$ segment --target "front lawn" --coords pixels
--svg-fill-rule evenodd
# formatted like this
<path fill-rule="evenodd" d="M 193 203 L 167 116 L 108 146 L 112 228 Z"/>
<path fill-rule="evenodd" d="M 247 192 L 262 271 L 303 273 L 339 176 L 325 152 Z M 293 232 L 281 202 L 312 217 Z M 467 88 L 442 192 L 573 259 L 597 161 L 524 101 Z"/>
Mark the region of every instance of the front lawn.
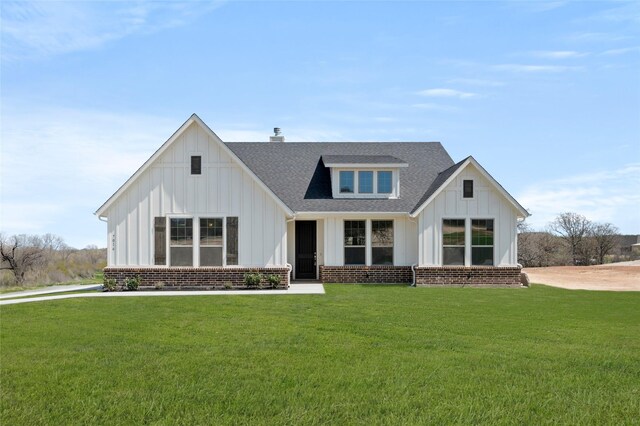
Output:
<path fill-rule="evenodd" d="M 540 286 L 529 289 L 413 288 L 401 286 L 372 286 L 326 285 L 327 295 L 292 296 L 166 297 L 73 299 L 0 307 L 0 421 L 4 424 L 318 424 L 515 423 L 614 424 L 635 423 L 640 419 L 640 293 L 570 291 Z"/>

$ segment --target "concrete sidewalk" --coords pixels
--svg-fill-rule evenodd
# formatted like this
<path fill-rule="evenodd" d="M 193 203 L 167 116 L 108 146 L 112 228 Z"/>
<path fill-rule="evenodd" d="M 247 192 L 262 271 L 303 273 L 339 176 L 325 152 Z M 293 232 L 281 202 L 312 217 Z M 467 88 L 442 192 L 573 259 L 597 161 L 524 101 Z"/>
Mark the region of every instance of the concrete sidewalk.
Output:
<path fill-rule="evenodd" d="M 222 290 L 200 291 L 147 291 L 113 292 L 79 293 L 71 294 L 57 295 L 17 299 L 13 299 L 0 301 L 0 305 L 8 305 L 43 301 L 76 298 L 111 297 L 123 297 L 180 296 L 214 296 L 237 295 L 294 295 L 317 294 L 325 294 L 324 288 L 322 284 L 293 284 L 286 290 L 232 290 L 228 291 Z"/>
<path fill-rule="evenodd" d="M 15 292 L 7 293 L 0 294 L 0 299 L 7 299 L 11 298 L 45 294 L 53 294 L 55 293 L 66 292 L 88 290 L 97 290 L 102 288 L 102 284 L 90 284 L 86 285 L 62 285 L 45 287 L 39 288 L 32 290 L 27 290 Z"/>

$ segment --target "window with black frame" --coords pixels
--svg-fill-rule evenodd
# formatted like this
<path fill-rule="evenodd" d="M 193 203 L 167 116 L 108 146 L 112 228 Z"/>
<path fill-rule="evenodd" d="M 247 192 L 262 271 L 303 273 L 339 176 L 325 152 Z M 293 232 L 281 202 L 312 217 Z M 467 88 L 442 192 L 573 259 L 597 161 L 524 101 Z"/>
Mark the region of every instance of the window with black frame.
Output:
<path fill-rule="evenodd" d="M 372 265 L 393 265 L 393 251 L 394 237 L 393 220 L 372 220 L 371 248 L 372 254 Z"/>
<path fill-rule="evenodd" d="M 200 266 L 223 266 L 223 218 L 200 218 Z"/>
<path fill-rule="evenodd" d="M 493 219 L 473 219 L 471 222 L 471 243 L 472 254 L 471 252 L 472 265 L 477 266 L 494 266 L 494 223 Z"/>
<path fill-rule="evenodd" d="M 193 266 L 193 218 L 170 218 L 170 262 L 171 266 Z"/>
<path fill-rule="evenodd" d="M 443 219 L 443 226 L 442 234 L 443 240 L 443 265 L 457 266 L 461 266 L 465 264 L 465 219 Z"/>
<path fill-rule="evenodd" d="M 366 224 L 364 220 L 346 220 L 344 223 L 344 265 L 365 265 L 366 230 Z"/>

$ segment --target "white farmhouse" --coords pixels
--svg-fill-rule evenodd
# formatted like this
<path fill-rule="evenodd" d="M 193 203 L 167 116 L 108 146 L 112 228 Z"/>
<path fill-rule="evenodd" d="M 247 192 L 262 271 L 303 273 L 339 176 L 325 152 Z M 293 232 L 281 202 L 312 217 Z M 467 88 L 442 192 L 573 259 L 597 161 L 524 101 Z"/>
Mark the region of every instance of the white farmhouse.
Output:
<path fill-rule="evenodd" d="M 352 283 L 413 283 L 417 285 L 520 285 L 520 269 L 517 263 L 517 221 L 528 216 L 527 211 L 470 156 L 455 164 L 439 142 L 289 143 L 277 132 L 268 143 L 225 143 L 194 113 L 95 213 L 108 223 L 108 264 L 104 276 L 119 280 L 138 274 L 146 287 L 161 282 L 168 287 L 226 288 L 243 286 L 246 272 L 279 276 L 283 287 L 293 280 Z"/>

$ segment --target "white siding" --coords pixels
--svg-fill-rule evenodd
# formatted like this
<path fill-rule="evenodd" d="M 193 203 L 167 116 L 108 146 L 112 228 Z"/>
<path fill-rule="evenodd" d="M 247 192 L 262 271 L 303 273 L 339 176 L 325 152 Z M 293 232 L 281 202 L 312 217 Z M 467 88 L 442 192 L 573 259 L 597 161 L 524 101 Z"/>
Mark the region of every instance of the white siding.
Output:
<path fill-rule="evenodd" d="M 409 218 L 405 215 L 393 216 L 378 216 L 374 214 L 366 214 L 347 214 L 343 216 L 329 215 L 318 219 L 319 227 L 322 222 L 322 238 L 318 238 L 319 246 L 319 264 L 329 266 L 342 266 L 344 262 L 344 220 L 367 220 L 367 230 L 371 229 L 370 220 L 394 220 L 394 266 L 409 266 L 417 262 L 417 224 L 415 220 Z M 367 235 L 367 263 L 371 262 L 370 249 L 370 235 Z M 293 246 L 289 245 L 289 251 L 293 250 Z"/>
<path fill-rule="evenodd" d="M 485 179 L 475 167 L 470 164 L 451 182 L 442 191 L 418 216 L 418 240 L 419 262 L 420 266 L 442 266 L 442 219 L 467 219 L 467 243 L 465 259 L 470 262 L 470 219 L 494 219 L 494 261 L 496 266 L 515 266 L 517 262 L 516 235 L 517 212 L 511 203 L 495 189 L 491 182 Z M 471 178 L 474 182 L 474 199 L 462 199 L 462 181 Z"/>
<path fill-rule="evenodd" d="M 146 266 L 154 264 L 153 235 L 154 216 L 184 215 L 194 217 L 212 217 L 239 216 L 239 265 L 246 266 L 283 265 L 287 262 L 286 225 L 285 212 L 265 191 L 224 152 L 218 141 L 208 135 L 197 123 L 190 125 L 157 160 L 124 191 L 108 210 L 109 266 Z M 202 155 L 202 175 L 190 175 L 190 155 Z M 112 245 L 112 235 L 116 239 Z M 198 225 L 194 220 L 194 228 Z"/>

